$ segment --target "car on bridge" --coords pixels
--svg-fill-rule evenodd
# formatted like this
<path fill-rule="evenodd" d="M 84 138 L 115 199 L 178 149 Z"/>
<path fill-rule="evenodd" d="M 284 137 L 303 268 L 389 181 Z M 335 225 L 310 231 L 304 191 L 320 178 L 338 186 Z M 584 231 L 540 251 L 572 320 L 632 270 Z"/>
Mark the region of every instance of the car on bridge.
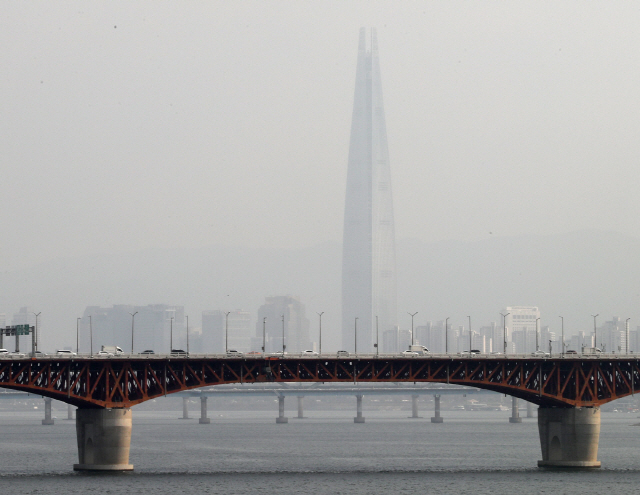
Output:
<path fill-rule="evenodd" d="M 156 353 L 152 350 L 145 350 L 139 353 L 141 355 L 153 355 Z"/>
<path fill-rule="evenodd" d="M 340 350 L 338 351 L 337 352 L 337 357 L 349 357 L 349 353 L 348 351 Z"/>
<path fill-rule="evenodd" d="M 171 352 L 171 356 L 174 357 L 187 357 L 188 355 L 184 350 L 178 349 L 172 349 Z"/>
<path fill-rule="evenodd" d="M 405 357 L 416 357 L 420 354 L 418 352 L 410 350 L 406 350 L 402 352 L 402 356 Z"/>
<path fill-rule="evenodd" d="M 312 350 L 305 350 L 300 354 L 303 356 L 318 356 L 318 353 Z"/>
<path fill-rule="evenodd" d="M 550 357 L 550 353 L 540 350 L 534 351 L 531 355 L 535 357 L 544 357 L 542 358 Z"/>
<path fill-rule="evenodd" d="M 113 357 L 114 355 L 114 354 L 105 350 L 101 350 L 96 353 L 96 356 L 101 357 Z"/>
<path fill-rule="evenodd" d="M 78 355 L 74 352 L 70 350 L 64 349 L 60 349 L 56 351 L 56 356 L 61 357 L 70 357 Z"/>
<path fill-rule="evenodd" d="M 229 357 L 242 357 L 243 355 L 243 353 L 236 350 L 230 349 L 226 352 L 226 356 Z"/>

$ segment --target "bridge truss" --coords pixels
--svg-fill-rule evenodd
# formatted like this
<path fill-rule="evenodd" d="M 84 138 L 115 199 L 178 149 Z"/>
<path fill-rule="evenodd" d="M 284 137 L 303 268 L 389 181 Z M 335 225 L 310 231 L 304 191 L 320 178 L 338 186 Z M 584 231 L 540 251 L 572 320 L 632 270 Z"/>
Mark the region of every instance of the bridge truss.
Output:
<path fill-rule="evenodd" d="M 542 406 L 571 407 L 593 407 L 634 393 L 640 381 L 640 360 L 620 358 L 500 358 L 467 357 L 459 358 L 408 357 L 386 358 L 361 357 L 341 358 L 311 357 L 202 358 L 139 358 L 134 356 L 130 358 L 75 358 L 1 359 L 0 364 L 0 387 L 36 393 L 84 408 L 127 408 L 151 399 L 181 391 L 220 384 L 268 382 L 423 382 L 446 383 L 476 387 L 514 396 Z"/>

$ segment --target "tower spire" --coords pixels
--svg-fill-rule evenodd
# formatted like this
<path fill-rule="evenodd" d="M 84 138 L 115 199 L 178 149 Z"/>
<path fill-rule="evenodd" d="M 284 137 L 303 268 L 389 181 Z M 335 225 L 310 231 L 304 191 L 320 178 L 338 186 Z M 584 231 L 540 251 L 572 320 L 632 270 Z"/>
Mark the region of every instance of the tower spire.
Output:
<path fill-rule="evenodd" d="M 356 329 L 353 322 L 358 318 L 357 336 L 358 348 L 361 352 L 371 352 L 373 348 L 373 322 L 378 315 L 379 329 L 384 332 L 397 325 L 397 308 L 395 253 L 395 235 L 390 173 L 376 31 L 371 29 L 369 51 L 366 45 L 366 29 L 360 30 L 348 164 L 343 243 L 342 290 L 342 325 L 343 347 L 346 351 L 354 346 Z"/>

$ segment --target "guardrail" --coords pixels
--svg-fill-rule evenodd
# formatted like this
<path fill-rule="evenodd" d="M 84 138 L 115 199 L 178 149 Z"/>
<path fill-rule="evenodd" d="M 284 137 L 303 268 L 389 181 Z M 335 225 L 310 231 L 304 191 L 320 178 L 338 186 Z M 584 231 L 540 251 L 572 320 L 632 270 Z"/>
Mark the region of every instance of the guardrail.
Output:
<path fill-rule="evenodd" d="M 33 359 L 49 360 L 54 359 L 183 359 L 312 359 L 395 359 L 399 358 L 420 360 L 429 359 L 486 359 L 491 360 L 514 359 L 614 359 L 618 360 L 633 359 L 640 359 L 640 354 L 599 353 L 595 354 L 550 354 L 545 355 L 531 354 L 464 353 L 428 353 L 423 355 L 396 353 L 350 353 L 346 355 L 334 353 L 313 354 L 305 353 L 257 353 L 235 353 L 231 355 L 224 353 L 207 354 L 203 353 L 186 353 L 160 354 L 126 353 L 107 355 L 84 353 L 39 353 L 34 356 L 30 353 L 12 353 L 0 354 L 0 360 Z"/>

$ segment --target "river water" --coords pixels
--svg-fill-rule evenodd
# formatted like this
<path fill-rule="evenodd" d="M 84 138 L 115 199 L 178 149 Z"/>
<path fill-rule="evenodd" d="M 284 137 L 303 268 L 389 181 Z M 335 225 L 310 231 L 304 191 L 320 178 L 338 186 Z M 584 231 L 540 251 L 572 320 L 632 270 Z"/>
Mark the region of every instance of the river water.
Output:
<path fill-rule="evenodd" d="M 366 424 L 354 424 L 350 411 L 311 411 L 308 419 L 289 418 L 289 424 L 275 424 L 276 411 L 210 412 L 211 425 L 199 425 L 197 419 L 180 420 L 178 412 L 137 411 L 135 407 L 130 461 L 135 465 L 135 472 L 102 474 L 72 472 L 72 466 L 77 460 L 75 421 L 58 419 L 53 426 L 41 426 L 42 412 L 2 412 L 0 416 L 1 440 L 0 493 L 49 494 L 234 494 L 253 493 L 286 494 L 457 493 L 474 495 L 504 493 L 530 494 L 549 493 L 558 494 L 637 493 L 640 489 L 640 427 L 630 426 L 640 421 L 635 414 L 603 413 L 599 457 L 602 469 L 587 471 L 540 470 L 535 466 L 540 454 L 536 419 L 523 419 L 523 424 L 509 424 L 507 412 L 443 411 L 444 424 L 432 424 L 426 411 L 423 419 L 408 419 L 405 411 L 365 412 Z"/>

